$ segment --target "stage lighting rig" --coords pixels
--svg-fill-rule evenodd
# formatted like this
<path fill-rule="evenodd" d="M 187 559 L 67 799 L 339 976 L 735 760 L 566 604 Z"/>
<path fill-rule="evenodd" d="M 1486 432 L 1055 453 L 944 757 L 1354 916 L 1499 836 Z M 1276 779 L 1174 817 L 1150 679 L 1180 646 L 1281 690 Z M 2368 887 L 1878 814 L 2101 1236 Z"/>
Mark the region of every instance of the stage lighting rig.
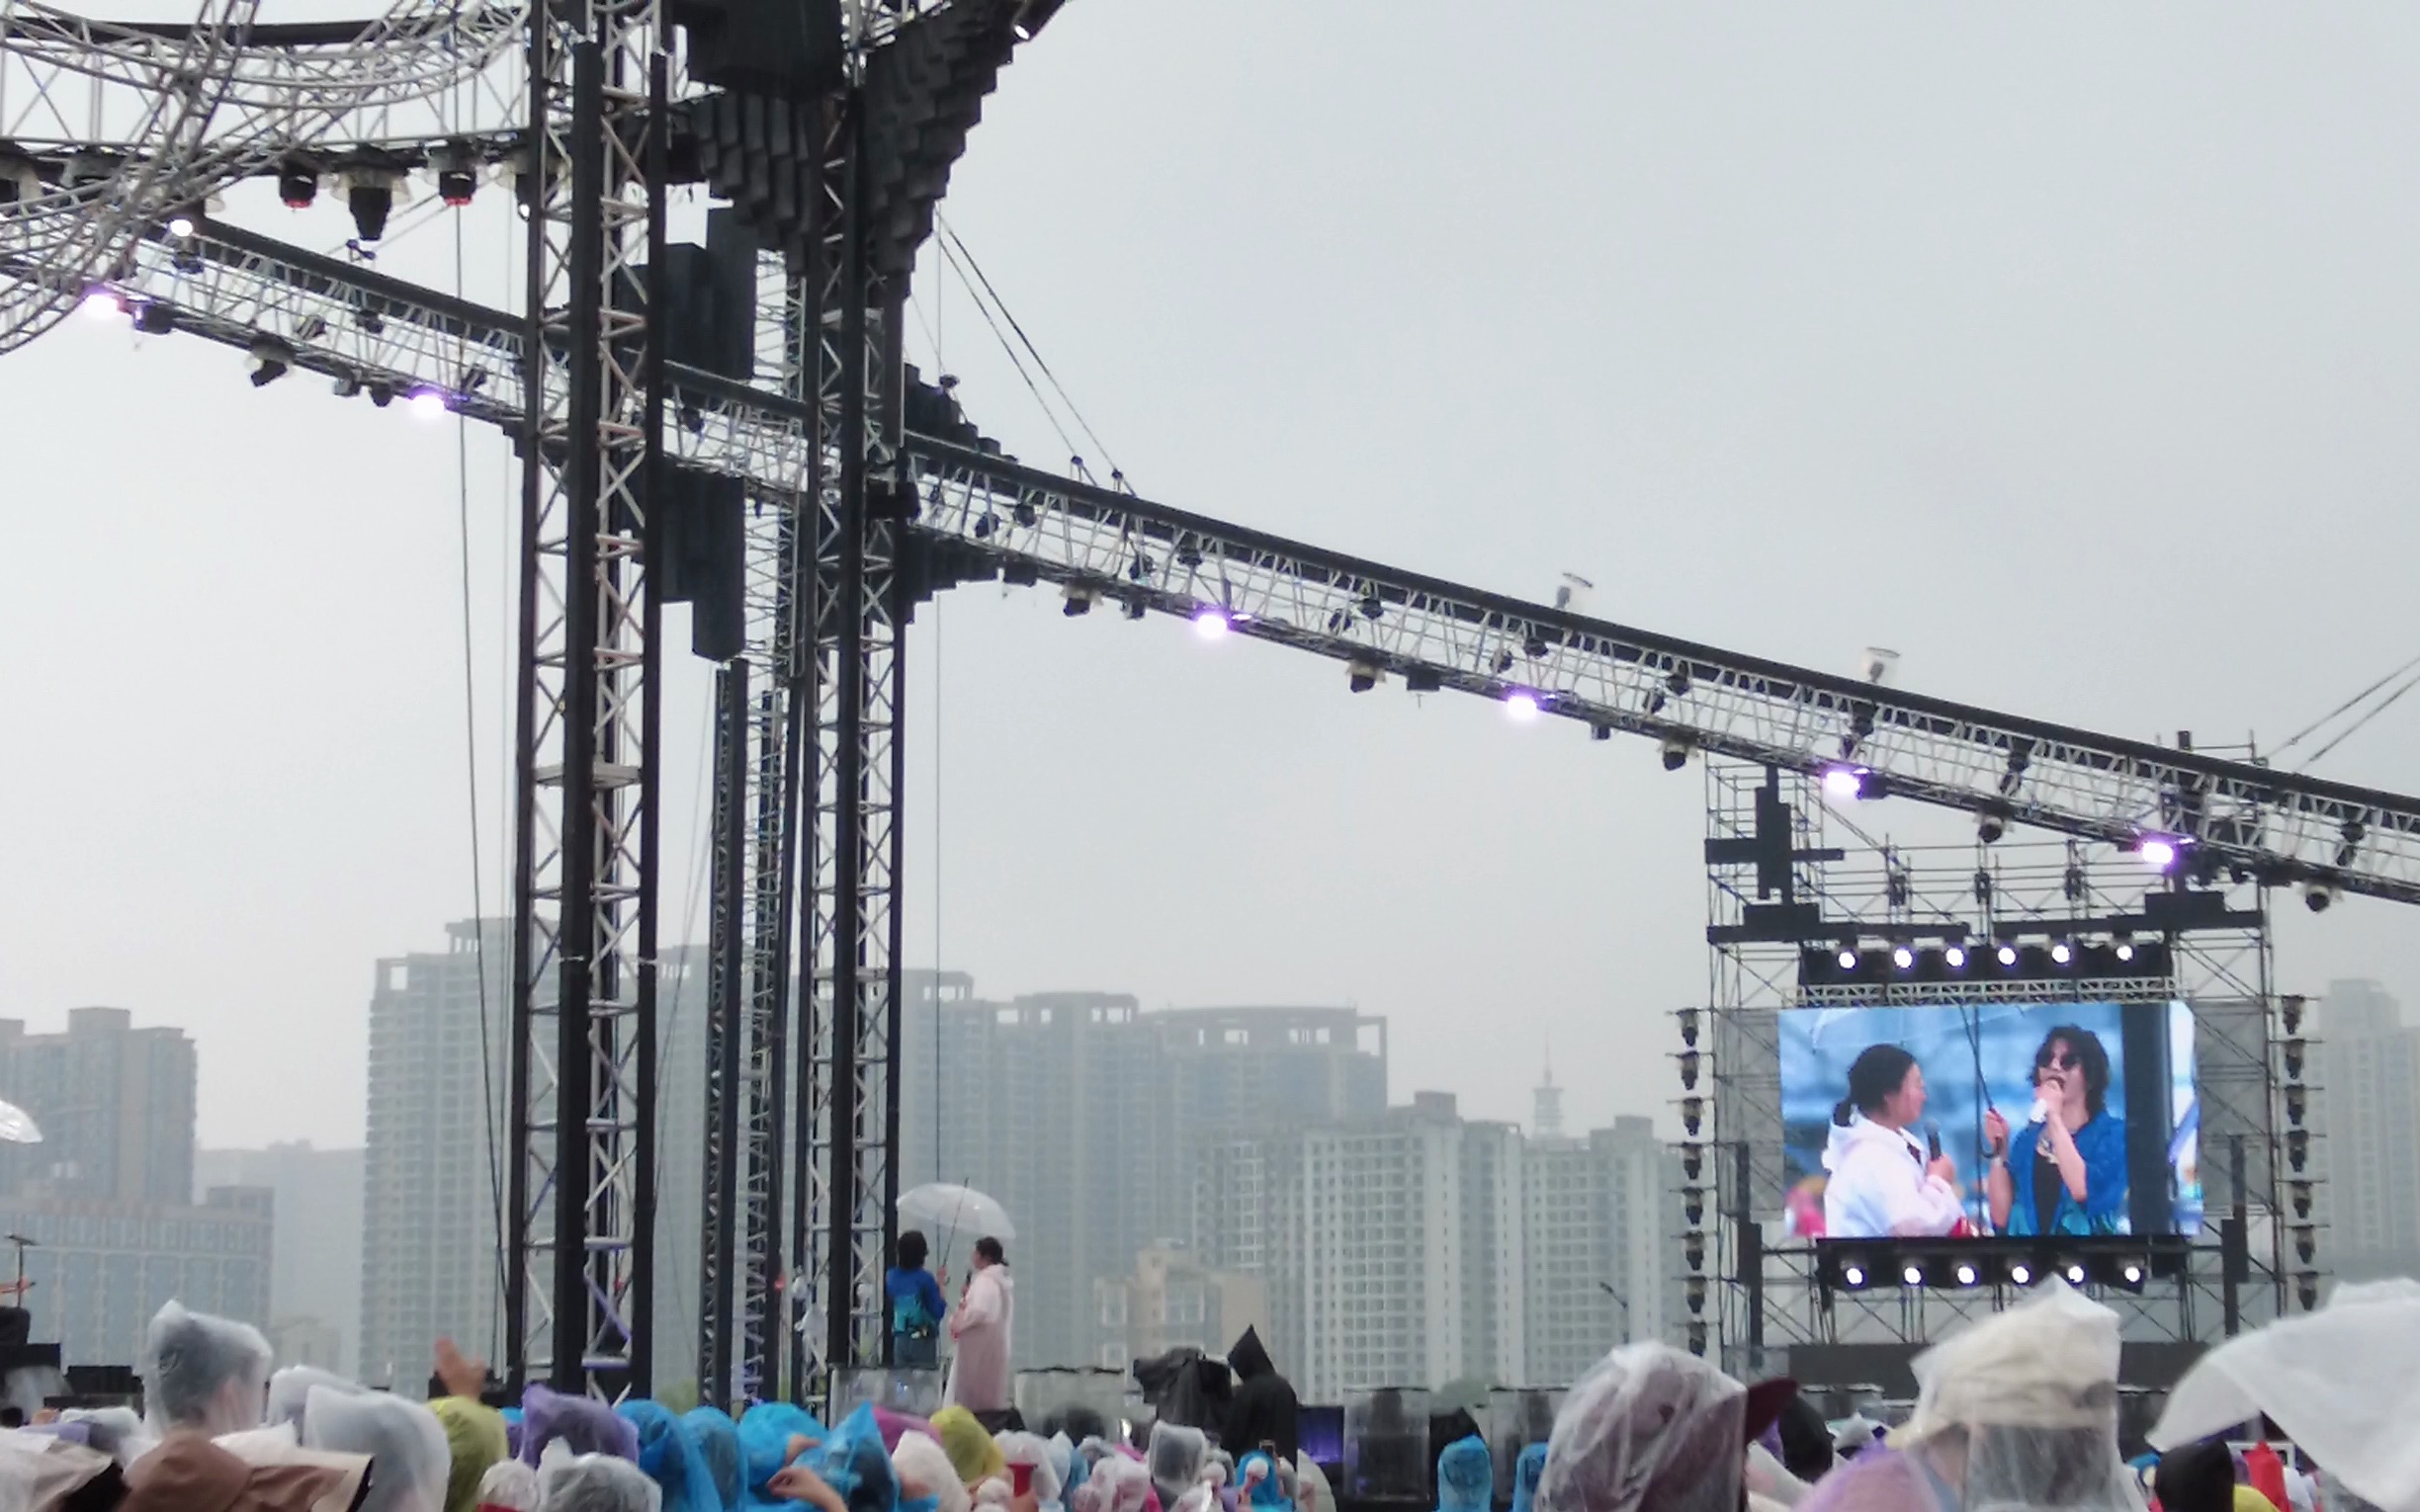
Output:
<path fill-rule="evenodd" d="M 1068 618 L 1077 618 L 1088 614 L 1095 601 L 1096 593 L 1091 587 L 1071 583 L 1063 589 L 1063 615 Z"/>
<path fill-rule="evenodd" d="M 477 186 L 478 162 L 473 150 L 464 143 L 447 143 L 432 155 L 431 164 L 437 193 L 443 204 L 460 209 L 472 203 Z"/>
<path fill-rule="evenodd" d="M 2314 913 L 2324 912 L 2332 905 L 2335 895 L 2333 887 L 2322 882 L 2313 881 L 2303 883 L 2301 890 L 2305 908 Z"/>
<path fill-rule="evenodd" d="M 353 160 L 341 167 L 338 181 L 360 240 L 371 243 L 383 238 L 404 177 L 398 166 L 364 157 Z"/>
<path fill-rule="evenodd" d="M 145 334 L 164 335 L 172 333 L 176 327 L 175 311 L 166 303 L 152 299 L 138 306 L 134 314 L 134 329 Z"/>
<path fill-rule="evenodd" d="M 1677 1010 L 1677 1017 L 1680 1024 L 1682 1040 L 1685 1048 L 1694 1048 L 1698 1045 L 1700 1030 L 1700 1010 L 1692 1007 Z"/>
<path fill-rule="evenodd" d="M 294 359 L 293 350 L 271 337 L 263 336 L 254 339 L 248 348 L 248 362 L 250 369 L 250 381 L 255 388 L 263 387 L 288 374 Z"/>
<path fill-rule="evenodd" d="M 1691 747 L 1687 737 L 1678 734 L 1666 736 L 1661 744 L 1661 758 L 1664 769 L 1668 771 L 1679 771 L 1685 766 L 1689 758 Z"/>
<path fill-rule="evenodd" d="M 316 165 L 304 159 L 290 159 L 280 164 L 277 173 L 278 192 L 282 203 L 290 209 L 299 210 L 307 208 L 314 203 L 318 190 L 319 172 Z"/>
<path fill-rule="evenodd" d="M 1998 810 L 1986 809 L 1977 814 L 1977 838 L 1983 845 L 1994 845 L 2005 836 L 2008 818 Z"/>
<path fill-rule="evenodd" d="M 2281 1014 L 2286 1035 L 2292 1036 L 2300 1034 L 2306 999 L 2303 995 L 2289 994 L 2281 997 Z"/>

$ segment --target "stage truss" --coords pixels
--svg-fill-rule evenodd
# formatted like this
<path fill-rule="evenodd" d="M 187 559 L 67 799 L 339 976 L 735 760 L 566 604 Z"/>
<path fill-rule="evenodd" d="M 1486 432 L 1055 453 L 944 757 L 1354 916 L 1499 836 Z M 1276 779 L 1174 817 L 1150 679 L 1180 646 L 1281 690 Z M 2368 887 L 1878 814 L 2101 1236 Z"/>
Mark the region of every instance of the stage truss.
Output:
<path fill-rule="evenodd" d="M 1814 1245 L 1786 1238 L 1778 1013 L 1799 1007 L 2008 1001 L 2187 1001 L 2195 1010 L 2205 1231 L 2165 1258 L 2138 1289 L 2091 1282 L 2086 1290 L 2118 1312 L 2128 1341 L 2198 1344 L 2318 1302 L 2318 1236 L 2311 1191 L 2314 1176 L 2300 1000 L 2275 993 L 2266 887 L 2253 881 L 2191 885 L 2106 848 L 2018 832 L 1994 844 L 1890 845 L 1879 827 L 1898 815 L 1875 803 L 1829 803 L 1819 778 L 1719 758 L 1706 763 L 1709 1008 L 1680 1013 L 1685 1284 L 1692 1345 L 1746 1380 L 1786 1371 L 1791 1346 L 1854 1343 L 1920 1344 L 2023 1298 L 2023 1291 L 1990 1278 L 1968 1289 L 1825 1286 Z M 2011 980 L 1978 969 L 1967 979 L 1802 983 L 1806 951 L 1965 942 L 1979 955 L 2000 941 L 2109 940 L 2129 923 L 2134 939 L 2166 945 L 2169 967 L 2157 976 L 2078 974 Z M 2229 1229 L 2243 1236 L 2229 1282 Z"/>

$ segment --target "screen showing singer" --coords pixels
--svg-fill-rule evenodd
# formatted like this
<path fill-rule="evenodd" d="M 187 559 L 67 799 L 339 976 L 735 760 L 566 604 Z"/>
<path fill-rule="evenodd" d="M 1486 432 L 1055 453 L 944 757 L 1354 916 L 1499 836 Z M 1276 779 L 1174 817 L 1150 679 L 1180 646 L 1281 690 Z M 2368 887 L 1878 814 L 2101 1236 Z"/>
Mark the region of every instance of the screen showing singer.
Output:
<path fill-rule="evenodd" d="M 1785 1191 L 1779 1229 L 1790 1238 L 1932 1238 L 1977 1236 L 2075 1236 L 2197 1232 L 2202 1220 L 2192 1011 L 2183 1002 L 2071 1002 L 1793 1009 L 1778 1015 Z"/>

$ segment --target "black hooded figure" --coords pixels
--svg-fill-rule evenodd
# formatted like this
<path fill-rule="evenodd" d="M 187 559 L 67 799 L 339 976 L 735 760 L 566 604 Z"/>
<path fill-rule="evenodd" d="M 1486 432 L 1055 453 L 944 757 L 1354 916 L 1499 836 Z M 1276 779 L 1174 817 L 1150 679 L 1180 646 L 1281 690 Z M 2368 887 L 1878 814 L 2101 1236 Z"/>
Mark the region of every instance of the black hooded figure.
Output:
<path fill-rule="evenodd" d="M 1249 1326 L 1229 1351 L 1228 1362 L 1238 1379 L 1220 1439 L 1221 1446 L 1239 1458 L 1267 1443 L 1279 1459 L 1291 1464 L 1298 1452 L 1298 1400 L 1293 1386 L 1278 1373 L 1254 1329 Z"/>

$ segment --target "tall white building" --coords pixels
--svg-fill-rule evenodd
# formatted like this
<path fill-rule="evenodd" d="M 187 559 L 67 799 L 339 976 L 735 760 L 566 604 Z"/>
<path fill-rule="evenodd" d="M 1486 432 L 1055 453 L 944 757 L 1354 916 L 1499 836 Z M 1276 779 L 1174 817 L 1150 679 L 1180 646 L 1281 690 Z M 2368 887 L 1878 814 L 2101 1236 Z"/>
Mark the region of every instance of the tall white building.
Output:
<path fill-rule="evenodd" d="M 2398 1004 L 2375 980 L 2332 981 L 2315 1022 L 2320 1041 L 2311 1056 L 2326 1118 L 2322 1164 L 2326 1177 L 2324 1196 L 2329 1224 L 2324 1239 L 2324 1260 L 2338 1276 L 2354 1279 L 2420 1274 L 2420 1029 L 2403 1027 Z"/>
<path fill-rule="evenodd" d="M 359 1374 L 364 1381 L 417 1396 L 426 1388 L 435 1339 L 451 1336 L 465 1351 L 501 1363 L 503 1284 L 499 1186 L 509 1174 L 509 921 L 450 923 L 447 950 L 381 961 L 372 999 L 367 1130 L 362 1169 Z M 705 951 L 676 946 L 659 957 L 654 1375 L 664 1386 L 694 1379 L 704 1121 Z"/>
<path fill-rule="evenodd" d="M 196 1204 L 212 1189 L 230 1186 L 262 1187 L 274 1192 L 272 1253 L 267 1331 L 280 1348 L 280 1364 L 313 1364 L 347 1376 L 354 1371 L 354 1332 L 362 1313 L 364 1151 L 358 1148 L 320 1149 L 306 1140 L 271 1143 L 267 1148 L 195 1151 Z"/>
<path fill-rule="evenodd" d="M 1662 1338 L 1674 1331 L 1667 1301 L 1680 1269 L 1675 1251 L 1680 1224 L 1665 1222 L 1669 1191 L 1677 1182 L 1670 1155 L 1646 1118 L 1620 1117 L 1609 1130 L 1593 1131 L 1585 1138 L 1534 1138 L 1527 1145 L 1524 1231 L 1527 1374 L 1521 1385 L 1560 1386 L 1575 1380 L 1616 1344 L 1634 1338 Z"/>

